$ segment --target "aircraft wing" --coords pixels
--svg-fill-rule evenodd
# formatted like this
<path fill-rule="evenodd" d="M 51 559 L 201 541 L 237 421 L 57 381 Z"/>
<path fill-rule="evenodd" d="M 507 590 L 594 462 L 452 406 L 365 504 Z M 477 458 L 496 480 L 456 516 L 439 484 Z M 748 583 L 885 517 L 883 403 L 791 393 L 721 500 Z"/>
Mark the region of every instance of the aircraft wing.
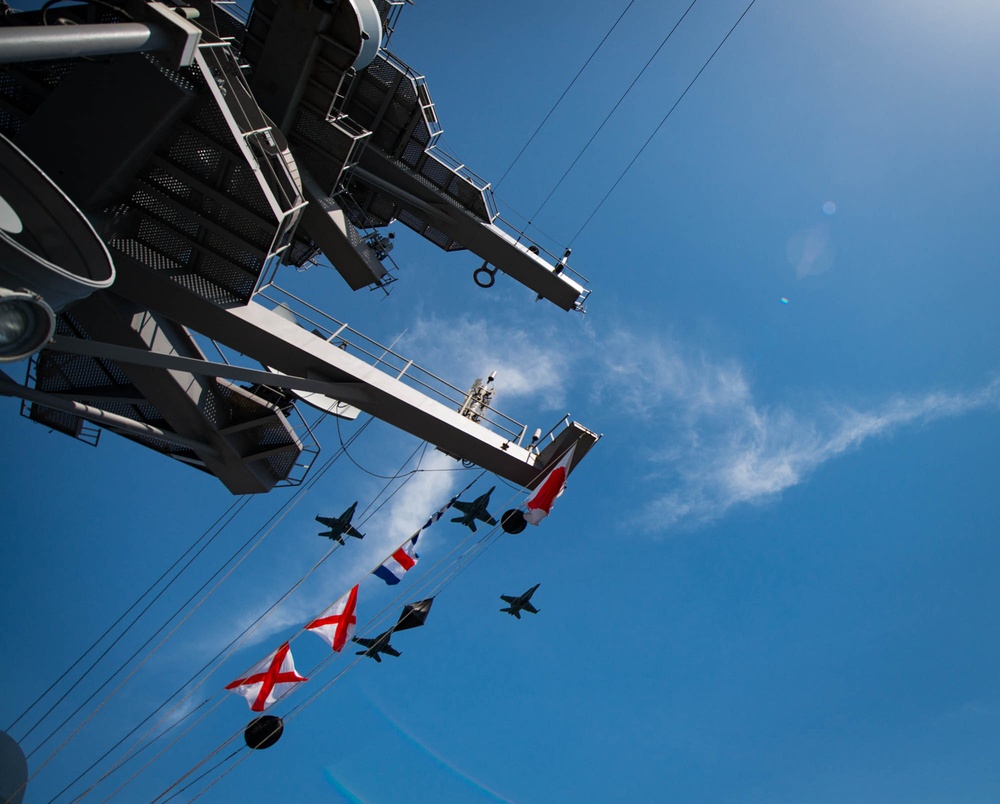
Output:
<path fill-rule="evenodd" d="M 339 522 L 336 518 L 317 516 L 316 515 L 315 520 L 321 524 L 329 528 L 334 528 L 336 524 L 339 524 Z"/>
<path fill-rule="evenodd" d="M 457 501 L 452 504 L 452 507 L 464 513 L 469 513 L 473 506 L 473 503 Z"/>
<path fill-rule="evenodd" d="M 361 533 L 351 525 L 349 525 L 345 528 L 344 533 L 349 536 L 360 539 L 364 539 L 364 534 Z"/>
<path fill-rule="evenodd" d="M 524 610 L 530 613 L 537 614 L 538 610 L 534 606 L 534 605 L 529 602 L 526 602 L 521 605 L 522 610 Z"/>
<path fill-rule="evenodd" d="M 377 639 L 372 638 L 354 637 L 353 636 L 352 641 L 361 645 L 366 648 L 370 648 L 373 647 Z"/>
<path fill-rule="evenodd" d="M 494 526 L 498 524 L 496 519 L 491 516 L 488 512 L 484 512 L 484 514 L 478 517 L 482 521 L 483 521 L 492 526 Z"/>
<path fill-rule="evenodd" d="M 401 653 L 395 649 L 390 645 L 387 644 L 381 651 L 391 656 L 396 657 L 401 656 Z"/>
<path fill-rule="evenodd" d="M 513 596 L 501 595 L 501 599 L 505 602 L 509 604 L 514 604 L 517 598 Z"/>

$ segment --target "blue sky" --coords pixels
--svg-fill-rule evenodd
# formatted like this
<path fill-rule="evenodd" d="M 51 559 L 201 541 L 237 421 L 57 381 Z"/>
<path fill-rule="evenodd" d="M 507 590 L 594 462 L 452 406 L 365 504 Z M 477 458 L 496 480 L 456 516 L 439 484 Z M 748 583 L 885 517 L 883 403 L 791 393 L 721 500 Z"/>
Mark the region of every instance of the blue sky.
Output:
<path fill-rule="evenodd" d="M 572 265 L 592 281 L 586 316 L 552 310 L 508 278 L 485 291 L 472 284 L 473 255 L 443 253 L 396 227 L 399 277 L 391 295 L 351 294 L 331 270 L 287 277 L 338 318 L 404 354 L 460 387 L 497 369 L 498 408 L 543 431 L 566 412 L 605 437 L 579 467 L 549 520 L 519 536 L 504 535 L 445 585 L 423 629 L 396 635 L 401 658 L 358 662 L 290 721 L 279 745 L 248 757 L 206 793 L 205 800 L 386 801 L 995 801 L 1000 795 L 996 614 L 1000 339 L 996 328 L 1000 110 L 994 99 L 1000 8 L 981 2 L 759 0 L 595 217 L 576 233 L 746 6 L 744 0 L 700 0 L 534 222 L 558 249 L 572 240 Z M 26 422 L 8 400 L 2 429 L 9 456 L 6 498 L 0 728 L 16 716 L 234 501 L 216 482 L 107 434 L 97 451 Z M 391 49 L 427 78 L 450 152 L 495 184 L 626 4 L 512 2 L 499 7 L 440 2 L 405 8 Z M 26 801 L 48 800 L 323 558 L 312 516 L 370 504 L 398 469 L 420 445 L 377 422 L 359 436 L 350 456 L 336 461 L 238 569 L 32 782 Z M 428 450 L 414 477 L 362 527 L 368 537 L 334 553 L 172 717 L 207 699 L 211 714 L 117 795 L 120 800 L 150 800 L 250 720 L 244 700 L 220 689 L 334 600 L 474 476 Z M 638 1 L 496 192 L 505 218 L 532 215 L 689 3 Z M 106 660 L 118 665 L 292 494 L 282 490 L 252 501 Z M 445 520 L 427 532 L 421 562 L 394 594 L 370 581 L 361 586 L 361 620 L 424 596 L 466 534 Z M 103 664 L 23 743 L 29 750 L 110 674 Z M 353 654 L 324 666 L 274 711 L 295 708 L 352 663 Z M 518 621 L 499 613 L 500 598 L 537 584 L 539 615 Z M 328 652 L 309 634 L 292 642 L 298 669 L 308 676 Z M 164 739 L 93 793 L 105 797 L 171 740 Z M 319 429 L 324 461 L 338 452 L 338 429 L 328 420 Z M 34 769 L 67 737 L 79 717 L 31 757 Z M 509 507 L 515 492 L 498 483 L 493 507 Z M 20 739 L 36 711 L 10 732 Z M 468 496 L 497 482 L 485 476 Z M 361 421 L 340 425 L 345 440 Z"/>

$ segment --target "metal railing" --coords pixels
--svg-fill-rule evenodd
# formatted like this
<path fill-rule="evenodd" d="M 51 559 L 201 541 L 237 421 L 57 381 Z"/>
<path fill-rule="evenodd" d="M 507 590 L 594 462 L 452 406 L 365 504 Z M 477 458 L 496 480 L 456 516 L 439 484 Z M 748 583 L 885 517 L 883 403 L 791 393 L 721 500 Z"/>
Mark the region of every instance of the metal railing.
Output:
<path fill-rule="evenodd" d="M 266 300 L 276 306 L 281 306 L 293 313 L 298 324 L 324 340 L 342 349 L 389 376 L 406 384 L 455 411 L 460 411 L 466 402 L 467 391 L 453 385 L 417 365 L 411 360 L 355 330 L 316 307 L 275 284 L 269 282 L 258 289 L 254 297 L 256 301 Z M 480 424 L 518 445 L 522 443 L 528 427 L 489 406 L 477 412 Z"/>
<path fill-rule="evenodd" d="M 62 414 L 68 417 L 78 419 L 78 431 L 74 434 L 64 430 L 60 431 L 92 447 L 98 447 L 102 430 L 96 425 L 81 417 L 73 417 L 69 414 Z M 39 357 L 39 353 L 35 353 L 28 361 L 24 385 L 27 388 L 37 388 L 37 369 Z M 22 398 L 20 408 L 20 415 L 43 425 L 53 426 L 51 422 L 47 422 L 42 419 L 32 419 L 31 410 L 34 405 L 47 410 L 52 410 L 40 404 Z M 53 410 L 54 415 L 60 412 Z"/>
<path fill-rule="evenodd" d="M 249 0 L 212 0 L 213 5 L 217 7 L 222 13 L 227 13 L 245 26 L 249 20 L 252 4 Z"/>
<path fill-rule="evenodd" d="M 297 405 L 293 405 L 282 412 L 290 428 L 298 440 L 301 450 L 292 468 L 286 477 L 274 484 L 278 487 L 292 487 L 300 485 L 306 478 L 317 457 L 322 451 L 312 429 L 300 412 Z"/>

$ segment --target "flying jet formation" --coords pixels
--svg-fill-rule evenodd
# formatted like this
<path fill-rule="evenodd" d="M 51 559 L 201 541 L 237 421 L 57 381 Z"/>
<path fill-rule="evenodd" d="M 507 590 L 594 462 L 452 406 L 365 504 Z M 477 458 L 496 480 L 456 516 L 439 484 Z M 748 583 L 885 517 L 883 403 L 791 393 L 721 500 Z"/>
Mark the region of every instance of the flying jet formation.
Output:
<path fill-rule="evenodd" d="M 357 651 L 355 655 L 363 655 L 371 657 L 377 662 L 381 663 L 381 658 L 380 654 L 386 654 L 394 657 L 398 657 L 402 654 L 390 645 L 390 639 L 395 629 L 392 628 L 373 638 L 353 637 L 352 641 L 361 645 L 367 650 Z"/>
<path fill-rule="evenodd" d="M 358 502 L 356 500 L 345 512 L 338 517 L 328 517 L 316 516 L 314 520 L 331 529 L 316 535 L 327 537 L 344 545 L 345 543 L 343 536 L 347 535 L 361 540 L 365 536 L 354 528 L 351 523 Z"/>
<path fill-rule="evenodd" d="M 492 526 L 497 525 L 497 521 L 490 515 L 487 509 L 494 487 L 473 501 L 467 503 L 459 501 L 454 503 L 453 507 L 464 513 L 461 517 L 451 518 L 451 521 L 470 527 L 472 533 L 477 531 L 475 520 L 480 520 Z"/>
<path fill-rule="evenodd" d="M 501 595 L 501 599 L 510 605 L 499 610 L 508 613 L 520 619 L 520 612 L 525 611 L 534 614 L 540 612 L 530 602 L 530 598 L 541 584 L 537 584 L 524 593 L 518 596 Z"/>

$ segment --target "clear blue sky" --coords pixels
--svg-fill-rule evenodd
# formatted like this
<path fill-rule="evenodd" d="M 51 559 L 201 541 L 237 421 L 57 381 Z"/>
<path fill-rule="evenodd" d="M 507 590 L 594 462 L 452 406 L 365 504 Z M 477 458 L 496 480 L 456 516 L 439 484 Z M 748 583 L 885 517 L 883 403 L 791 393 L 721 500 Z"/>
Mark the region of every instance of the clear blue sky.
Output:
<path fill-rule="evenodd" d="M 1000 799 L 1000 693 L 996 578 L 1000 571 L 998 262 L 1000 7 L 983 2 L 759 0 L 574 245 L 572 263 L 594 287 L 586 317 L 559 312 L 503 276 L 488 292 L 472 285 L 473 255 L 441 253 L 399 226 L 394 257 L 401 269 L 391 297 L 350 293 L 331 271 L 302 278 L 333 315 L 395 348 L 461 387 L 497 368 L 498 408 L 545 430 L 566 412 L 605 437 L 574 474 L 550 519 L 518 536 L 505 535 L 446 585 L 424 628 L 395 636 L 401 658 L 359 662 L 289 723 L 279 745 L 250 756 L 206 794 L 204 800 L 377 801 L 995 801 Z M 8 724 L 234 501 L 215 481 L 107 434 L 96 451 L 17 417 L 17 403 L 7 400 L 1 426 L 7 450 L 0 728 Z M 510 2 L 503 4 L 421 3 L 404 9 L 392 50 L 427 78 L 450 151 L 494 184 L 626 4 Z M 47 801 L 313 565 L 324 553 L 312 517 L 370 503 L 383 483 L 341 458 L 222 587 L 32 782 L 26 801 Z M 370 536 L 337 552 L 191 700 L 220 706 L 120 794 L 118 800 L 150 800 L 251 719 L 245 701 L 220 689 L 339 596 L 474 474 L 423 471 L 362 527 Z M 534 223 L 559 246 L 569 242 L 743 10 L 746 0 L 701 0 Z M 639 0 L 496 193 L 506 218 L 533 213 L 689 3 Z M 254 501 L 108 659 L 119 663 L 290 495 L 280 490 Z M 371 580 L 362 586 L 361 620 L 421 597 L 433 571 L 465 534 L 444 520 L 427 534 L 420 563 L 394 595 Z M 350 454 L 370 472 L 391 475 L 419 445 L 373 424 Z M 500 597 L 538 584 L 538 614 L 518 621 L 499 613 Z M 102 665 L 24 744 L 31 750 L 107 673 Z M 351 663 L 353 653 L 321 669 L 274 712 L 295 707 Z M 308 676 L 327 650 L 307 634 L 293 643 L 297 668 Z M 94 792 L 105 797 L 170 740 L 165 738 Z M 338 450 L 338 429 L 328 421 L 319 430 L 326 460 Z M 36 767 L 70 732 L 66 728 L 31 758 Z M 501 510 L 513 492 L 498 483 L 494 505 Z M 450 466 L 429 452 L 421 468 Z"/>

